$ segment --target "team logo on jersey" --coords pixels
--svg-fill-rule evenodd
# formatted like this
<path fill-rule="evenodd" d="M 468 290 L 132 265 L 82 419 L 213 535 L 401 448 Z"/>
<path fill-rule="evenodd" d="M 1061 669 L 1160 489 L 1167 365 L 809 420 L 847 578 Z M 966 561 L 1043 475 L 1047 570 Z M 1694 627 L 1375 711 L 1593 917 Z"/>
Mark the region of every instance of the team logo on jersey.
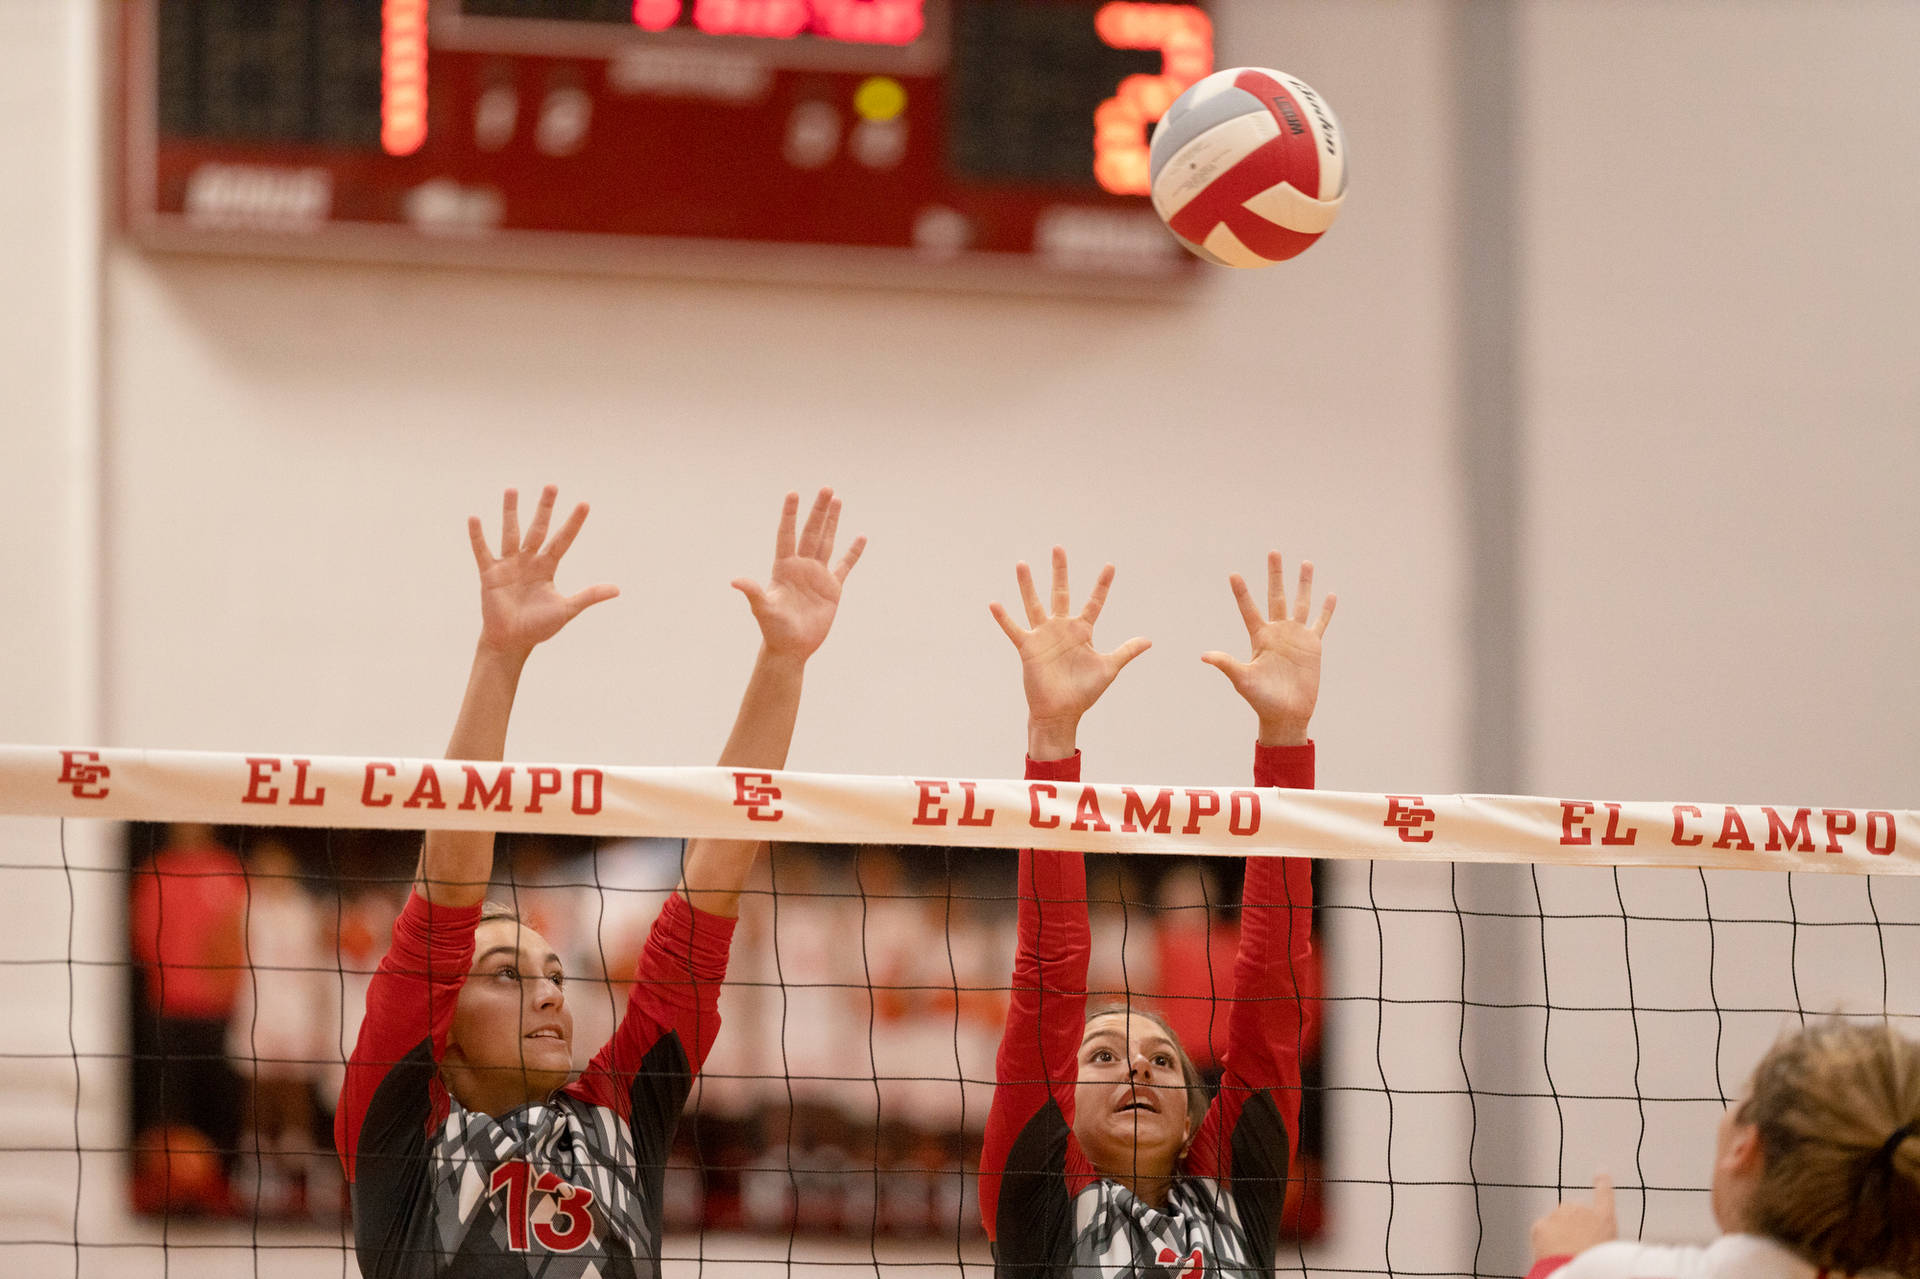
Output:
<path fill-rule="evenodd" d="M 1206 1264 L 1203 1250 L 1196 1245 L 1184 1259 L 1171 1247 L 1162 1247 L 1159 1251 L 1157 1259 L 1161 1265 L 1170 1268 L 1170 1272 L 1178 1279 L 1200 1279 L 1205 1273 Z"/>

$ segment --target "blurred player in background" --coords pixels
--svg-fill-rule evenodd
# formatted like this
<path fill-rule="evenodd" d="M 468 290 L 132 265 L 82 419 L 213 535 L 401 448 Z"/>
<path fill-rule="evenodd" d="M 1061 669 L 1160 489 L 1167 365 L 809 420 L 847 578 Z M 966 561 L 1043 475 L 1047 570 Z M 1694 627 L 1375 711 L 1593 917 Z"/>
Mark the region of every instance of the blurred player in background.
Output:
<path fill-rule="evenodd" d="M 1083 855 L 1029 849 L 1019 855 L 1019 943 L 981 1165 L 981 1207 L 998 1274 L 1013 1279 L 1271 1274 L 1298 1130 L 1304 1015 L 1298 975 L 1310 955 L 1311 867 L 1302 859 L 1248 858 L 1223 1081 L 1217 1099 L 1209 1106 L 1193 1063 L 1166 1022 L 1128 1004 L 1086 1012 L 1090 936 Z M 1090 640 L 1114 574 L 1107 565 L 1082 611 L 1071 613 L 1065 553 L 1054 548 L 1050 606 L 1043 606 L 1024 562 L 1016 571 L 1028 625 L 1020 628 L 997 602 L 991 611 L 1020 654 L 1029 712 L 1027 778 L 1073 784 L 1081 777 L 1076 726 L 1124 666 L 1149 646 L 1138 637 L 1103 655 Z M 1327 595 L 1317 621 L 1308 622 L 1312 567 L 1304 564 L 1290 613 L 1278 553 L 1269 558 L 1268 609 L 1262 614 L 1238 574 L 1230 580 L 1252 643 L 1250 662 L 1211 652 L 1203 659 L 1223 671 L 1259 717 L 1254 776 L 1259 786 L 1311 787 L 1315 756 L 1307 732 L 1318 694 L 1323 637 L 1336 601 Z"/>
<path fill-rule="evenodd" d="M 243 1087 L 227 1056 L 227 1036 L 246 965 L 244 914 L 248 890 L 240 860 L 204 823 L 178 823 L 168 826 L 165 845 L 134 873 L 130 906 L 132 952 L 141 969 L 142 1014 L 136 1023 L 135 1117 L 138 1132 L 134 1200 L 140 1211 L 222 1214 L 232 1209 L 227 1176 L 239 1137 Z"/>
<path fill-rule="evenodd" d="M 412 895 L 394 927 L 392 946 L 368 989 L 367 1010 L 336 1115 L 337 1146 L 351 1184 L 357 1258 L 368 1277 L 538 1274 L 553 1279 L 638 1279 L 659 1274 L 665 1160 L 683 1105 L 718 1029 L 716 1007 L 742 888 L 763 844 L 699 839 L 688 844 L 680 885 L 653 925 L 624 1018 L 578 1080 L 572 1082 L 572 1021 L 558 955 L 507 908 L 482 903 L 494 862 L 492 833 L 433 831 L 425 839 Z M 585 609 L 618 594 L 606 584 L 563 597 L 554 587 L 554 571 L 587 517 L 582 503 L 547 542 L 556 491 L 549 486 L 523 539 L 513 490 L 506 492 L 499 554 L 489 548 L 477 518 L 468 527 L 481 582 L 482 632 L 447 758 L 500 761 L 517 680 L 529 654 Z M 769 583 L 738 580 L 761 630 L 762 646 L 720 764 L 763 768 L 783 767 L 796 720 L 805 663 L 826 637 L 864 538 L 830 565 L 841 504 L 823 489 L 796 537 L 797 493 L 786 498 Z"/>
<path fill-rule="evenodd" d="M 1879 1272 L 1920 1279 L 1920 1044 L 1896 1034 L 1890 1026 L 1831 1024 L 1812 1026 L 1782 1038 L 1760 1061 L 1742 1099 L 1726 1111 L 1717 1130 L 1712 1171 L 1712 1208 L 1722 1236 L 1707 1247 L 1666 1247 L 1618 1241 L 1611 1180 L 1597 1177 L 1592 1203 L 1563 1203 L 1532 1227 L 1534 1265 L 1528 1279 L 1732 1279 L 1811 1279 Z"/>
<path fill-rule="evenodd" d="M 306 1213 L 309 1202 L 309 1158 L 314 1146 L 315 1088 L 333 1051 L 332 1031 L 339 1021 L 337 961 L 318 902 L 304 889 L 295 856 L 279 838 L 265 835 L 246 850 L 246 969 L 228 1035 L 228 1050 L 248 1085 L 241 1167 L 233 1189 L 259 1216 L 294 1216 Z"/>

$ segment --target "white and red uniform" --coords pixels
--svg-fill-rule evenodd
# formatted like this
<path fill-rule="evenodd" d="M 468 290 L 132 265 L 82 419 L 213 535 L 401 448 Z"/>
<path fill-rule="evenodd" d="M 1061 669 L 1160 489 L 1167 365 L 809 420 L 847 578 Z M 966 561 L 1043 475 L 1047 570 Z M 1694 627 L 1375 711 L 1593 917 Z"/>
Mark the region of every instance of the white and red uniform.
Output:
<path fill-rule="evenodd" d="M 1533 1266 L 1526 1279 L 1638 1279 L 1838 1279 L 1769 1238 L 1748 1234 L 1728 1234 L 1703 1247 L 1664 1246 L 1622 1241 L 1611 1242 L 1592 1247 L 1573 1257 L 1561 1256 L 1544 1258 Z"/>

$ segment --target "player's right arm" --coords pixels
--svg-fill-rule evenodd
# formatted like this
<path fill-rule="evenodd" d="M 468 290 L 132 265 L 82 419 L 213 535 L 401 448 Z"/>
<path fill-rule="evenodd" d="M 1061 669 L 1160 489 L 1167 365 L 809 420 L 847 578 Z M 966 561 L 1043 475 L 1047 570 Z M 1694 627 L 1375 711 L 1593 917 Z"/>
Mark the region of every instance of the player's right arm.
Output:
<path fill-rule="evenodd" d="M 1284 1197 L 1298 1145 L 1302 1056 L 1307 1008 L 1300 978 L 1311 968 L 1312 886 L 1310 862 L 1297 858 L 1248 857 L 1222 1083 L 1186 1159 L 1188 1170 L 1223 1182 L 1232 1190 L 1249 1240 L 1267 1263 L 1277 1242 Z M 1317 620 L 1309 621 L 1313 566 L 1303 562 L 1296 597 L 1289 603 L 1280 553 L 1268 554 L 1268 601 L 1263 611 L 1238 573 L 1229 580 L 1250 640 L 1251 657 L 1243 662 L 1223 652 L 1207 652 L 1202 659 L 1222 671 L 1258 717 L 1254 780 L 1258 786 L 1309 789 L 1314 785 L 1314 750 L 1308 730 L 1318 697 L 1323 637 L 1336 605 L 1335 596 L 1326 596 Z"/>
<path fill-rule="evenodd" d="M 405 1155 L 422 1143 L 457 997 L 471 964 L 474 931 L 492 868 L 493 835 L 489 832 L 432 831 L 426 835 L 409 900 L 394 925 L 392 945 L 369 984 L 366 1018 L 348 1067 L 336 1118 L 336 1143 L 350 1180 L 362 1175 L 357 1162 L 363 1151 Z M 469 520 L 469 536 L 480 578 L 482 629 L 459 714 L 445 754 L 448 759 L 500 760 L 520 671 L 533 648 L 553 635 L 582 610 L 618 594 L 615 587 L 601 584 L 564 597 L 554 588 L 554 571 L 587 516 L 587 506 L 580 503 L 548 543 L 547 534 L 557 490 L 547 487 L 524 539 L 518 527 L 516 491 L 505 493 L 500 554 L 491 553 L 477 518 Z"/>
<path fill-rule="evenodd" d="M 1595 1176 L 1592 1201 L 1565 1200 L 1532 1224 L 1530 1235 L 1533 1263 L 1527 1279 L 1543 1279 L 1550 1274 L 1562 1279 L 1626 1279 L 1630 1275 L 1644 1273 L 1650 1278 L 1674 1272 L 1669 1268 L 1635 1269 L 1639 1247 L 1616 1245 L 1618 1233 L 1613 1184 L 1605 1173 Z"/>
<path fill-rule="evenodd" d="M 609 1042 L 595 1056 L 577 1087 L 598 1103 L 623 1111 L 635 1078 L 647 1074 L 658 1086 L 652 1101 L 659 1119 L 648 1131 L 664 1134 L 719 1032 L 717 1005 L 742 888 L 765 842 L 696 838 L 688 843 L 682 881 L 651 929 L 626 1012 Z M 717 763 L 724 768 L 783 769 L 797 721 L 805 664 L 828 637 L 845 582 L 864 551 L 865 537 L 856 537 L 836 563 L 832 558 L 842 504 L 830 489 L 821 489 L 803 527 L 798 527 L 799 493 L 786 494 L 767 585 L 743 578 L 732 583 L 747 599 L 761 633 L 761 644 L 730 735 Z M 647 1068 L 645 1059 L 671 1031 L 684 1058 L 671 1067 Z"/>
<path fill-rule="evenodd" d="M 1018 886 L 1018 946 L 981 1161 L 980 1192 L 983 1221 L 1002 1268 L 1039 1264 L 1070 1235 L 1071 1188 L 1067 1183 L 1069 1164 L 1085 1167 L 1071 1134 L 1079 1047 L 1083 1036 L 1090 940 L 1083 857 L 1077 852 L 1026 850 L 1020 854 Z M 1029 627 L 1019 627 L 997 601 L 990 610 L 1020 655 L 1029 712 L 1027 778 L 1068 782 L 1079 780 L 1078 723 L 1125 665 L 1150 646 L 1139 637 L 1104 655 L 1094 650 L 1090 637 L 1114 576 L 1106 565 L 1084 609 L 1071 615 L 1065 552 L 1055 547 L 1050 607 L 1043 607 L 1025 562 L 1016 571 Z"/>

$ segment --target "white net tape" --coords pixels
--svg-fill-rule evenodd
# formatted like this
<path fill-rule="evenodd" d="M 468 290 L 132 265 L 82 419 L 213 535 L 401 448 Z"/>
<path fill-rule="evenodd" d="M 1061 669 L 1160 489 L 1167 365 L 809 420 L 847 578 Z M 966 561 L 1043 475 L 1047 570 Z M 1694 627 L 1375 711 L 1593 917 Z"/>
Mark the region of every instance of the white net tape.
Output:
<path fill-rule="evenodd" d="M 0 814 L 349 828 L 460 829 L 614 836 L 665 836 L 1216 855 L 1564 865 L 1685 867 L 1885 875 L 1920 875 L 1920 811 L 1799 805 L 1626 801 L 1516 796 L 1380 794 L 1222 787 L 839 775 L 700 767 L 651 768 L 322 756 L 0 746 Z"/>

